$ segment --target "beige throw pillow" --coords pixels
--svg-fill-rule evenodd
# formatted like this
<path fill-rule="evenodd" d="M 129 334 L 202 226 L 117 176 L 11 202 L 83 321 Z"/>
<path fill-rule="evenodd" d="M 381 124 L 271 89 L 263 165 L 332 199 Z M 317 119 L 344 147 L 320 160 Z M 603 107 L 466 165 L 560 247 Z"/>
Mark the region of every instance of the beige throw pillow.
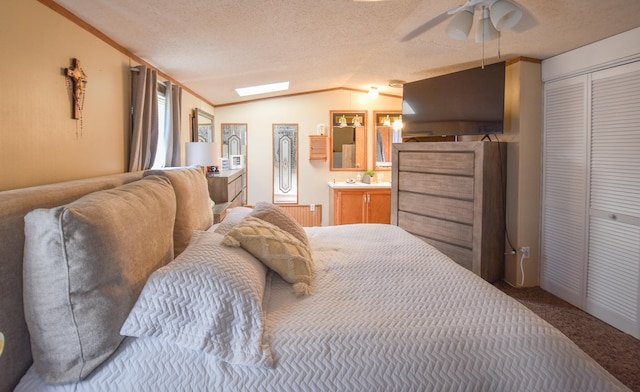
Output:
<path fill-rule="evenodd" d="M 226 234 L 223 241 L 224 245 L 235 247 L 242 247 L 278 274 L 286 281 L 293 284 L 294 293 L 298 296 L 303 296 L 311 294 L 312 274 L 312 261 L 309 247 L 287 232 L 272 224 L 252 216 L 249 216 Z"/>
<path fill-rule="evenodd" d="M 270 223 L 291 234 L 307 246 L 309 246 L 309 240 L 302 226 L 290 215 L 283 209 L 274 204 L 266 202 L 258 202 L 254 208 L 250 215 L 258 218 Z"/>

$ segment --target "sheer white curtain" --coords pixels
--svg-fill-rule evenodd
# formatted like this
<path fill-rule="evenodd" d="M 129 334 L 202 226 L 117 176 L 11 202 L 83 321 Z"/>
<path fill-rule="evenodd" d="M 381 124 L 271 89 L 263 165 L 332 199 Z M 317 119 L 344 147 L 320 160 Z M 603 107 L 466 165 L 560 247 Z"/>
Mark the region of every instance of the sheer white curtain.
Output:
<path fill-rule="evenodd" d="M 165 110 L 165 125 L 163 143 L 164 141 L 165 153 L 164 165 L 172 167 L 181 166 L 180 139 L 181 112 L 182 88 L 167 81 L 165 84 L 166 88 L 165 97 L 166 101 Z"/>
<path fill-rule="evenodd" d="M 158 113 L 157 90 L 157 71 L 150 69 L 143 64 L 132 69 L 132 128 L 130 148 L 129 171 L 136 171 L 149 169 L 154 162 L 158 141 Z"/>

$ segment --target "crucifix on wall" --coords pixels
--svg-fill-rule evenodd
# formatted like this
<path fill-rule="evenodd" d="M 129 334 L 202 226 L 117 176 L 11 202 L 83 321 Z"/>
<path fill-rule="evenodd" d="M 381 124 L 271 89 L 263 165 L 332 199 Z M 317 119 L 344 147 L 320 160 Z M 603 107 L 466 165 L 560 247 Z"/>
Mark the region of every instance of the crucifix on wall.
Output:
<path fill-rule="evenodd" d="M 87 76 L 82 69 L 80 65 L 80 61 L 75 58 L 72 61 L 72 67 L 64 69 L 66 76 L 70 78 L 71 83 L 73 106 L 73 110 L 72 119 L 81 119 L 81 112 L 84 101 L 85 85 L 87 82 Z"/>

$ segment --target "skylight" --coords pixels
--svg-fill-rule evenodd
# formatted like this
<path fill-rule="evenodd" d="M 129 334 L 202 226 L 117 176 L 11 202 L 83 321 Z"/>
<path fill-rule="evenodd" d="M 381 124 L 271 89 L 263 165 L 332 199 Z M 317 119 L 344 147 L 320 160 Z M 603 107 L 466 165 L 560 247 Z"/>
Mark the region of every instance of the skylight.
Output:
<path fill-rule="evenodd" d="M 289 86 L 289 81 L 262 85 L 241 88 L 237 88 L 236 91 L 239 96 L 245 96 L 254 95 L 273 92 L 279 91 L 288 90 Z"/>

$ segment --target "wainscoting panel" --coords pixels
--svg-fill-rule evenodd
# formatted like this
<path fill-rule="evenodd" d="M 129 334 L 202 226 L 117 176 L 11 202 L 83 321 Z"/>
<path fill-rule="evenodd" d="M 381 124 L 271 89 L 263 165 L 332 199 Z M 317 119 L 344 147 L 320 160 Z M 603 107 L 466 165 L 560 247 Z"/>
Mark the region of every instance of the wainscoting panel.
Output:
<path fill-rule="evenodd" d="M 311 205 L 298 205 L 278 204 L 279 207 L 283 209 L 288 213 L 299 223 L 304 227 L 318 226 L 322 226 L 322 205 L 318 204 L 315 204 L 315 211 L 311 211 Z"/>

